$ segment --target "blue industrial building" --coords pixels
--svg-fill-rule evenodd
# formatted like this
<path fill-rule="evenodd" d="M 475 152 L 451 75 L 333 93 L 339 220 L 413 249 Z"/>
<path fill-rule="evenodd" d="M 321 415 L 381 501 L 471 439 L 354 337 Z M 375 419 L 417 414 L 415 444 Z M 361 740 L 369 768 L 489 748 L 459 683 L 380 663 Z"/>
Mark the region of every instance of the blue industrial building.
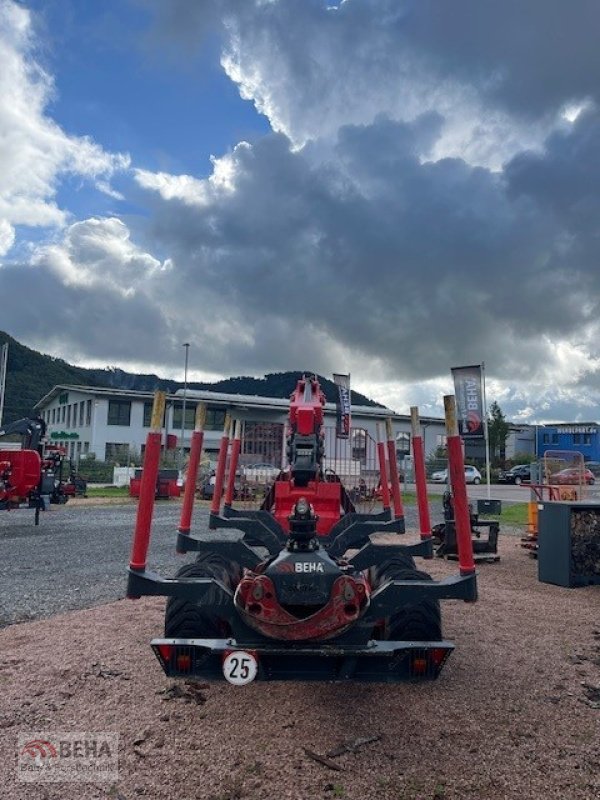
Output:
<path fill-rule="evenodd" d="M 536 426 L 536 450 L 538 457 L 542 457 L 547 450 L 576 451 L 582 453 L 585 461 L 600 461 L 600 426 L 596 423 L 560 423 L 549 425 Z"/>

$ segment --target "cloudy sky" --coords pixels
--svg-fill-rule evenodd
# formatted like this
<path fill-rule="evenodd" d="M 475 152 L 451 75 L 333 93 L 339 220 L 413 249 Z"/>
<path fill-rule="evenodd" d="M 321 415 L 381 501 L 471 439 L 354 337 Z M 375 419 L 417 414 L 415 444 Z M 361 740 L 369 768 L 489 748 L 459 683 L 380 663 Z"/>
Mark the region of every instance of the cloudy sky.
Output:
<path fill-rule="evenodd" d="M 451 366 L 486 362 L 489 399 L 496 399 L 511 419 L 527 421 L 600 419 L 600 49 L 597 42 L 600 8 L 597 0 L 453 0 L 196 0 L 104 0 L 100 4 L 73 0 L 0 0 L 0 327 L 29 346 L 83 365 L 115 365 L 182 378 L 183 342 L 189 341 L 191 374 L 199 379 L 297 369 L 351 372 L 356 388 L 402 412 L 416 402 L 424 413 L 441 414 Z"/>

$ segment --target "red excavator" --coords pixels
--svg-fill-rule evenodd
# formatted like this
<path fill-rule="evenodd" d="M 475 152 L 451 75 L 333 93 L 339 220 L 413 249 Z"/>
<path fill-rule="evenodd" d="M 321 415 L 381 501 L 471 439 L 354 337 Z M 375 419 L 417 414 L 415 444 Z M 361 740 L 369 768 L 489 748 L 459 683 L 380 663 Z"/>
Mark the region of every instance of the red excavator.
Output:
<path fill-rule="evenodd" d="M 240 426 L 231 442 L 227 420 L 220 450 L 208 532 L 192 535 L 188 523 L 179 527 L 177 552 L 196 553 L 196 559 L 184 565 L 173 579 L 164 579 L 146 568 L 156 475 L 160 450 L 160 427 L 148 435 L 141 495 L 128 578 L 128 596 L 167 595 L 164 635 L 151 644 L 167 676 L 225 680 L 240 685 L 254 680 L 349 680 L 379 682 L 436 678 L 455 645 L 443 638 L 439 600 L 449 598 L 476 601 L 477 589 L 468 516 L 457 514 L 460 573 L 436 582 L 415 566 L 415 557 L 432 558 L 431 535 L 405 545 L 394 537 L 405 534 L 393 436 L 388 436 L 388 464 L 382 442 L 379 447 L 380 484 L 385 490 L 392 484 L 394 514 L 390 507 L 390 492 L 384 491 L 382 512 L 360 514 L 335 472 L 323 469 L 324 447 L 323 425 L 325 399 L 316 377 L 302 376 L 290 400 L 287 443 L 287 468 L 281 471 L 258 509 L 233 508 L 233 485 L 240 448 Z M 451 469 L 461 503 L 467 509 L 461 444 L 454 428 L 448 440 L 457 439 L 451 453 Z M 153 420 L 162 420 L 161 403 L 155 401 Z M 201 456 L 193 440 L 190 461 Z"/>
<path fill-rule="evenodd" d="M 0 437 L 19 436 L 21 441 L 14 446 L 5 442 L 4 447 L 0 441 L 0 510 L 12 510 L 25 507 L 35 509 L 35 525 L 39 524 L 39 512 L 45 508 L 47 503 L 65 503 L 71 497 L 85 492 L 85 482 L 76 476 L 64 449 L 60 446 L 50 445 L 45 441 L 46 425 L 43 418 L 22 418 L 0 429 Z M 67 465 L 71 466 L 67 477 Z"/>

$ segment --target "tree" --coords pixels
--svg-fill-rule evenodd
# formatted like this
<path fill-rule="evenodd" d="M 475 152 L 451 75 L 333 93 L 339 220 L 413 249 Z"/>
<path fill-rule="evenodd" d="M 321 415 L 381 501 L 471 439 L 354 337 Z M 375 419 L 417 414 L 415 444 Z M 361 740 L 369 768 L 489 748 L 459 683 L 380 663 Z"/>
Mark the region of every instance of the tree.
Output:
<path fill-rule="evenodd" d="M 498 456 L 504 458 L 505 447 L 510 428 L 498 403 L 495 401 L 490 405 L 488 417 L 488 424 L 489 446 L 492 457 Z"/>

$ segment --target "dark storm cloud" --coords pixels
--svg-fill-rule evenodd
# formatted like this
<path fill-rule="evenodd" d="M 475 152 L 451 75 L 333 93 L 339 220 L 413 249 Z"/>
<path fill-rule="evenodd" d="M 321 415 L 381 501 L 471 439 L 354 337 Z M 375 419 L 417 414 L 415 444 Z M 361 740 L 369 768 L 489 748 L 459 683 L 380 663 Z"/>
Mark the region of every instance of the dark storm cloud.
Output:
<path fill-rule="evenodd" d="M 201 295 L 210 314 L 227 314 L 237 322 L 223 342 L 222 358 L 234 369 L 243 362 L 268 369 L 302 350 L 322 368 L 332 368 L 336 355 L 319 346 L 319 335 L 366 359 L 382 358 L 397 378 L 426 378 L 445 373 L 452 362 L 486 359 L 499 377 L 526 377 L 553 358 L 552 345 L 540 337 L 572 338 L 598 318 L 598 278 L 590 257 L 597 251 L 596 230 L 589 227 L 587 198 L 598 194 L 600 180 L 593 167 L 565 199 L 562 179 L 572 159 L 575 171 L 582 151 L 592 156 L 597 114 L 588 113 L 563 135 L 551 137 L 545 155 L 524 154 L 510 163 L 505 174 L 475 168 L 456 158 L 424 163 L 416 155 L 423 136 L 434 137 L 441 121 L 432 114 L 409 125 L 380 118 L 372 125 L 343 127 L 329 161 L 312 161 L 310 151 L 292 151 L 284 136 L 273 135 L 235 152 L 234 191 L 219 193 L 207 207 L 155 200 L 150 234 L 173 254 L 176 268 L 173 298 L 186 286 L 184 304 L 189 310 Z M 542 192 L 537 171 L 550 176 Z M 219 344 L 213 340 L 211 359 L 218 358 Z M 564 203 L 559 216 L 555 211 L 556 203 Z"/>
<path fill-rule="evenodd" d="M 125 296 L 103 287 L 65 286 L 42 261 L 37 268 L 22 264 L 6 264 L 0 270 L 3 297 L 16 301 L 3 303 L 0 327 L 18 339 L 47 352 L 59 350 L 67 360 L 76 360 L 85 366 L 85 357 L 111 364 L 132 360 L 169 363 L 173 355 L 173 347 L 178 345 L 178 338 L 173 342 L 173 333 L 158 304 L 141 295 Z"/>
<path fill-rule="evenodd" d="M 225 47 L 236 67 L 231 74 L 278 126 L 292 136 L 308 137 L 321 126 L 330 130 L 345 108 L 347 122 L 365 121 L 359 114 L 381 110 L 404 119 L 415 115 L 414 104 L 429 108 L 433 94 L 438 107 L 451 86 L 473 90 L 487 109 L 501 109 L 523 120 L 544 119 L 567 103 L 588 98 L 600 101 L 600 49 L 596 41 L 600 23 L 600 4 L 595 0 L 508 0 L 502 4 L 494 0 L 377 0 L 347 0 L 334 9 L 321 0 L 258 2 L 254 0 L 210 0 L 195 5 L 181 0 L 146 0 L 155 13 L 155 32 L 159 39 L 185 42 L 202 40 L 209 30 L 221 30 Z M 219 25 L 220 20 L 227 20 L 227 34 Z"/>

